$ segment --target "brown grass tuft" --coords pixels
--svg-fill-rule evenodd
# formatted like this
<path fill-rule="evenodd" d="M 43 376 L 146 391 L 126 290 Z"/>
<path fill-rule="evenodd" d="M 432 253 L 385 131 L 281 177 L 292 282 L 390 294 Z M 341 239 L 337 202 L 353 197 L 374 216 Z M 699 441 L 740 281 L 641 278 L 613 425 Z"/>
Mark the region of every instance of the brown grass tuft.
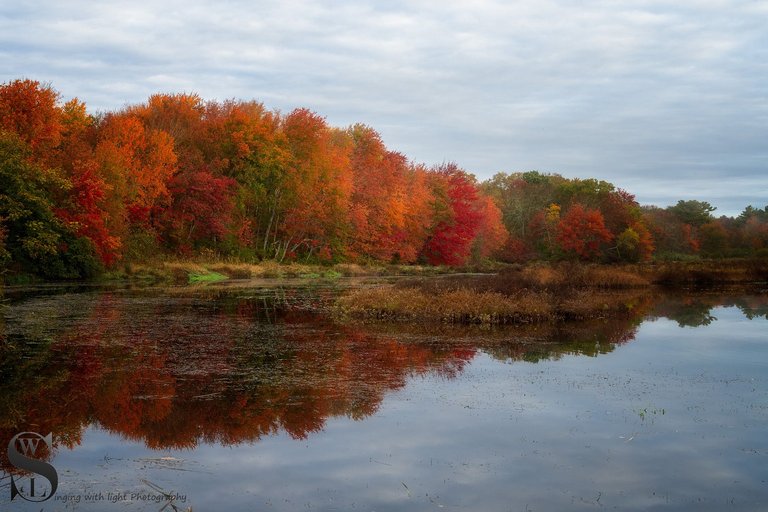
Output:
<path fill-rule="evenodd" d="M 630 312 L 638 300 L 637 292 L 623 291 L 619 292 L 611 291 L 596 292 L 582 289 L 566 294 L 556 294 L 546 291 L 522 290 L 510 295 L 492 291 L 482 291 L 466 288 L 459 289 L 427 290 L 386 285 L 378 287 L 354 290 L 337 301 L 336 307 L 339 314 L 346 317 L 382 320 L 433 321 L 453 323 L 512 324 L 539 322 L 551 320 L 600 318 L 612 314 Z"/>
<path fill-rule="evenodd" d="M 521 323 L 545 320 L 551 317 L 552 309 L 543 295 L 531 293 L 526 293 L 514 298 L 495 292 L 480 292 L 468 289 L 452 290 L 437 294 L 426 293 L 421 290 L 413 288 L 402 289 L 391 286 L 377 287 L 357 290 L 341 298 L 337 303 L 338 311 L 344 315 L 359 318 L 369 318 L 393 320 L 433 320 L 455 323 Z"/>

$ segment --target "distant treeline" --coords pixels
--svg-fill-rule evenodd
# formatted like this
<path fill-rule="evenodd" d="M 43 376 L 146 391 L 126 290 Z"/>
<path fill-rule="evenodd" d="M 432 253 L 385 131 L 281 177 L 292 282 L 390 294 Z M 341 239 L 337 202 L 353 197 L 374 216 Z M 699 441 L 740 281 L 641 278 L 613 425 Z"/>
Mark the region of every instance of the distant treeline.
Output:
<path fill-rule="evenodd" d="M 459 265 L 487 260 L 577 259 L 595 261 L 643 261 L 659 255 L 741 256 L 764 252 L 768 244 L 768 209 L 747 208 L 739 217 L 714 219 L 709 203 L 685 200 L 667 209 L 640 207 L 632 195 L 607 182 L 531 172 L 499 175 L 483 183 L 451 162 L 428 168 L 386 148 L 376 130 L 361 124 L 342 129 L 329 126 L 322 116 L 302 108 L 283 114 L 254 101 L 205 101 L 193 94 L 156 94 L 144 103 L 93 116 L 77 98 L 63 104 L 54 88 L 29 79 L 0 84 L 0 270 L 55 278 L 82 278 L 126 262 L 136 262 L 163 255 L 192 257 L 200 255 L 253 262 L 263 260 L 328 262 L 365 261 Z"/>
<path fill-rule="evenodd" d="M 500 174 L 481 184 L 481 190 L 492 197 L 502 212 L 502 219 L 509 236 L 498 258 L 503 260 L 520 262 L 539 259 L 570 259 L 577 257 L 583 260 L 639 262 L 651 259 L 680 260 L 711 258 L 768 256 L 768 205 L 760 209 L 748 205 L 738 217 L 714 216 L 715 207 L 704 201 L 680 200 L 676 205 L 664 208 L 638 205 L 633 195 L 607 182 L 593 179 L 566 179 L 561 175 L 532 172 Z"/>

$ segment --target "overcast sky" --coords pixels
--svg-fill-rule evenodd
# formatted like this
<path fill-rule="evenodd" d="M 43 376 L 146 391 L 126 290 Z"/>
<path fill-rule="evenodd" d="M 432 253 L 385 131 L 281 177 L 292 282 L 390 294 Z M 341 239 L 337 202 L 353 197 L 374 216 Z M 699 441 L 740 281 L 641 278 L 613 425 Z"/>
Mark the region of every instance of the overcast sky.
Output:
<path fill-rule="evenodd" d="M 155 0 L 151 2 L 50 1 L 0 2 L 0 82 L 26 77 L 51 83 L 66 99 L 77 96 L 94 112 L 144 101 L 155 92 L 196 92 L 206 99 L 255 99 L 284 112 L 307 106 L 339 127 L 362 121 L 379 131 L 388 147 L 426 165 L 452 160 L 484 180 L 499 171 L 539 170 L 568 176 L 606 179 L 636 194 L 641 202 L 664 206 L 689 197 L 708 201 L 719 208 L 716 214 L 736 214 L 748 204 L 768 205 L 768 0 L 586 1 L 560 0 L 476 1 L 338 1 L 332 2 Z"/>

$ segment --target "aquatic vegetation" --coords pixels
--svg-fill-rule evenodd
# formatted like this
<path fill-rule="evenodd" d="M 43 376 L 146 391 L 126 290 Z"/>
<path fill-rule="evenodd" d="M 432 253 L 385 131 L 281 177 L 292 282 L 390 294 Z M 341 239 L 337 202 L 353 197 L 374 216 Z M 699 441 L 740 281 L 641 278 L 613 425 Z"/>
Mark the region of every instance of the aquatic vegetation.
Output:
<path fill-rule="evenodd" d="M 195 273 L 189 274 L 188 280 L 190 284 L 206 283 L 222 281 L 228 279 L 228 277 L 222 274 L 215 272 L 206 272 L 204 273 Z"/>

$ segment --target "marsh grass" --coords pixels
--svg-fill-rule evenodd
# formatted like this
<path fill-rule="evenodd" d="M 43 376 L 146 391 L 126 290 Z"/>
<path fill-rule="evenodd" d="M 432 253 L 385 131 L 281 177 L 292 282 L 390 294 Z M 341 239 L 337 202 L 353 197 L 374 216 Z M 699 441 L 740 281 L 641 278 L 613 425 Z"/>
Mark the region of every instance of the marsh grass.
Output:
<path fill-rule="evenodd" d="M 458 289 L 436 294 L 413 288 L 400 289 L 392 286 L 378 287 L 358 290 L 344 297 L 338 302 L 339 312 L 354 317 L 371 317 L 379 319 L 404 320 L 417 320 L 432 319 L 454 323 L 523 323 L 546 319 L 552 316 L 552 310 L 544 297 L 531 293 L 527 293 L 514 299 L 497 292 L 480 292 L 468 289 Z"/>
<path fill-rule="evenodd" d="M 525 267 L 517 271 L 513 269 L 502 272 L 500 275 L 506 288 L 525 287 L 539 289 L 558 290 L 576 288 L 596 288 L 617 289 L 640 288 L 648 287 L 651 283 L 644 277 L 626 267 L 591 265 L 571 263 L 562 263 L 558 265 L 536 265 Z"/>
<path fill-rule="evenodd" d="M 506 293 L 474 287 L 455 288 L 435 287 L 406 287 L 395 285 L 384 285 L 371 288 L 357 289 L 342 297 L 336 302 L 336 313 L 343 317 L 382 320 L 407 321 L 433 321 L 468 324 L 520 324 L 558 320 L 602 318 L 613 314 L 630 313 L 640 301 L 643 291 L 631 290 L 598 290 L 574 289 L 559 293 L 547 290 L 520 289 L 510 290 Z"/>
<path fill-rule="evenodd" d="M 581 291 L 565 295 L 531 291 L 510 295 L 493 292 L 479 292 L 475 290 L 457 290 L 434 294 L 415 289 L 398 289 L 394 286 L 357 290 L 337 301 L 338 312 L 344 316 L 382 320 L 438 321 L 451 323 L 514 324 L 559 320 L 604 318 L 610 315 L 631 312 L 639 297 L 636 292 L 618 291 L 591 292 Z"/>
<path fill-rule="evenodd" d="M 768 266 L 766 260 L 731 260 L 727 261 L 671 262 L 641 265 L 594 265 L 566 262 L 555 264 L 512 265 L 493 275 L 448 275 L 437 278 L 415 278 L 373 288 L 353 290 L 337 301 L 337 312 L 345 317 L 390 320 L 436 321 L 455 323 L 484 323 L 493 324 L 526 323 L 570 319 L 586 320 L 630 313 L 652 292 L 655 285 L 670 287 L 752 283 L 768 281 Z"/>
<path fill-rule="evenodd" d="M 655 283 L 665 286 L 707 286 L 725 284 L 768 283 L 768 259 L 756 258 L 749 259 L 705 260 L 694 262 L 660 262 L 656 264 L 638 268 L 637 273 L 646 275 Z"/>
<path fill-rule="evenodd" d="M 397 286 L 405 288 L 413 287 L 434 293 L 438 293 L 454 289 L 471 289 L 479 292 L 490 291 L 508 295 L 534 291 L 538 294 L 548 293 L 556 295 L 584 289 L 597 290 L 643 289 L 651 286 L 651 282 L 645 277 L 623 267 L 614 267 L 566 263 L 557 265 L 545 265 L 511 266 L 496 274 L 464 275 L 450 275 L 442 276 L 438 279 L 413 279 L 401 281 Z"/>

